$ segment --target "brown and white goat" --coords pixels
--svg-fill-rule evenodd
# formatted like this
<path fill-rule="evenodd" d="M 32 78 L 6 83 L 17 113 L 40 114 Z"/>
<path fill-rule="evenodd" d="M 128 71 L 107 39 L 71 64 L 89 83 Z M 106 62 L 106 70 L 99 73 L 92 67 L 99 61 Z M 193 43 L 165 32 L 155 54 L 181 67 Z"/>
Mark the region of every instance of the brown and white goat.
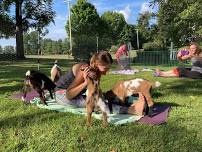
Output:
<path fill-rule="evenodd" d="M 86 102 L 87 116 L 87 125 L 88 127 L 91 126 L 92 122 L 92 113 L 97 111 L 101 111 L 103 115 L 103 125 L 105 128 L 108 124 L 108 118 L 109 110 L 107 105 L 104 100 L 102 92 L 100 88 L 100 73 L 92 68 L 90 72 L 94 72 L 94 74 L 90 73 L 87 79 L 88 79 L 86 98 Z M 90 75 L 95 75 L 92 77 L 90 77 Z"/>
<path fill-rule="evenodd" d="M 56 86 L 49 77 L 45 75 L 45 74 L 38 71 L 32 70 L 28 70 L 25 75 L 26 75 L 26 77 L 24 81 L 23 94 L 22 99 L 24 102 L 28 91 L 30 91 L 32 87 L 39 95 L 40 99 L 43 104 L 48 105 L 46 101 L 44 90 L 48 90 L 52 99 L 53 99 L 53 96 L 54 90 Z"/>
<path fill-rule="evenodd" d="M 116 99 L 118 98 L 120 105 L 124 105 L 125 99 L 128 97 L 132 95 L 136 95 L 139 93 L 140 93 L 145 97 L 146 101 L 147 104 L 149 109 L 148 110 L 148 115 L 152 115 L 152 108 L 154 104 L 154 103 L 151 96 L 151 89 L 157 87 L 158 87 L 162 84 L 158 81 L 154 83 L 148 80 L 143 79 L 139 78 L 135 78 L 137 79 L 126 80 L 122 80 L 117 82 L 109 92 L 108 90 L 105 94 L 105 96 L 108 101 L 110 111 L 112 112 L 112 102 L 116 97 Z"/>

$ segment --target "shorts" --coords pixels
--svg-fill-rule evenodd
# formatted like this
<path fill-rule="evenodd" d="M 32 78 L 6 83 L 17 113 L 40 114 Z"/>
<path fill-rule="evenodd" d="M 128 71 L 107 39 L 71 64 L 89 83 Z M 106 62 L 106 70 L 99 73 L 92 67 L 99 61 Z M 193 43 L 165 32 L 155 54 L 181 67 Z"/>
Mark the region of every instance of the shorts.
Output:
<path fill-rule="evenodd" d="M 173 70 L 173 71 L 177 76 L 182 77 L 186 77 L 194 79 L 201 79 L 202 77 L 202 73 L 200 73 L 196 71 L 191 71 L 191 68 L 179 67 L 174 69 Z"/>
<path fill-rule="evenodd" d="M 58 103 L 58 104 L 65 105 L 74 105 L 80 107 L 85 107 L 85 97 L 82 95 L 76 97 L 72 99 L 67 99 L 66 96 L 66 90 L 58 90 L 55 92 L 56 100 Z"/>

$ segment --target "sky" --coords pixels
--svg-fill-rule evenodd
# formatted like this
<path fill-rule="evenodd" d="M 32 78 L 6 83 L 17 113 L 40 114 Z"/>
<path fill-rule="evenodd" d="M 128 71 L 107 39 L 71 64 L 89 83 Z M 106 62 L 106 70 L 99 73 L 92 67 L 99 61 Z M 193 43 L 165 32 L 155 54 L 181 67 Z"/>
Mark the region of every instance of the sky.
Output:
<path fill-rule="evenodd" d="M 88 2 L 92 3 L 95 7 L 96 8 L 99 15 L 101 16 L 104 12 L 109 11 L 115 11 L 123 14 L 127 23 L 132 24 L 137 24 L 138 14 L 141 13 L 146 12 L 144 11 L 156 12 L 158 8 L 156 7 L 153 8 L 149 7 L 149 0 L 88 0 Z M 55 24 L 51 23 L 47 28 L 50 32 L 44 37 L 46 38 L 50 38 L 54 40 L 63 39 L 67 37 L 67 34 L 65 30 L 65 26 L 68 18 L 68 7 L 67 3 L 62 0 L 53 0 L 53 10 L 55 10 L 56 14 L 55 20 Z M 9 45 L 14 45 L 15 47 L 15 39 L 0 39 L 0 45 L 4 47 L 4 46 Z M 76 0 L 71 0 L 70 2 L 71 6 L 76 4 Z"/>

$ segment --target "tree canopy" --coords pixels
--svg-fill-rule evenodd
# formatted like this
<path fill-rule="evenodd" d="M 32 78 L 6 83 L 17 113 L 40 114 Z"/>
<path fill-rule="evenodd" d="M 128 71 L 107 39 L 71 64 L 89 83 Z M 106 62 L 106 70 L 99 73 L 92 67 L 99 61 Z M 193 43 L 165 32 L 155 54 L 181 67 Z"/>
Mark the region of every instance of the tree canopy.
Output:
<path fill-rule="evenodd" d="M 0 4 L 0 8 L 1 14 L 0 18 L 4 18 L 2 24 L 4 25 L 2 29 L 0 30 L 1 36 L 7 37 L 15 35 L 16 39 L 16 48 L 17 58 L 19 59 L 24 58 L 23 32 L 26 32 L 28 29 L 33 28 L 41 30 L 42 29 L 49 24 L 49 23 L 54 21 L 53 19 L 55 15 L 55 13 L 52 9 L 52 0 L 16 0 L 2 0 Z M 11 6 L 15 6 L 15 17 L 13 18 L 10 10 Z M 11 25 L 9 29 L 5 26 L 9 24 Z"/>

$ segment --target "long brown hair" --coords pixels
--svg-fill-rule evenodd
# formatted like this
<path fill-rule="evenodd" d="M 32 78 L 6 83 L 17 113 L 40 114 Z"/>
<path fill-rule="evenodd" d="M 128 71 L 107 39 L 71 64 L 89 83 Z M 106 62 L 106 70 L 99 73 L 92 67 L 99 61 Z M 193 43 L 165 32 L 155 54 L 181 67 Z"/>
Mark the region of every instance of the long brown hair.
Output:
<path fill-rule="evenodd" d="M 190 46 L 192 45 L 196 46 L 196 54 L 199 55 L 202 51 L 202 50 L 199 45 L 200 44 L 194 43 L 196 42 L 192 42 L 191 41 Z"/>
<path fill-rule="evenodd" d="M 96 63 L 99 63 L 105 65 L 112 64 L 113 62 L 113 61 L 112 57 L 110 53 L 106 51 L 99 51 L 99 52 L 93 55 L 90 60 L 90 66 L 95 67 L 93 68 L 97 68 L 96 65 Z"/>

